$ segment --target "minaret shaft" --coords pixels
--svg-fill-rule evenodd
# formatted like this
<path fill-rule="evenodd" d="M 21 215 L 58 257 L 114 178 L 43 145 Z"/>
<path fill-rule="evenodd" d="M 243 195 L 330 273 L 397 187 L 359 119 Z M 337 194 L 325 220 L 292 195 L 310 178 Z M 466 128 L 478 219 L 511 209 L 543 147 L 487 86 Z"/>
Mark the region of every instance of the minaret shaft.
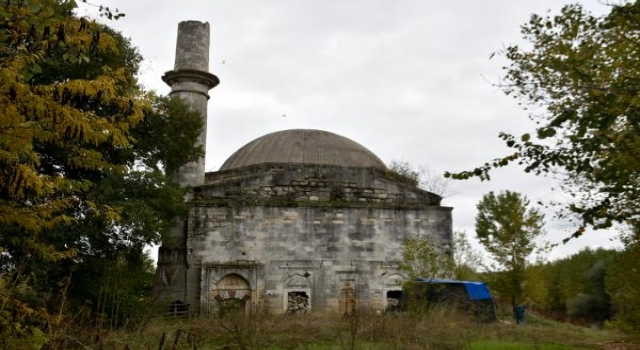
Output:
<path fill-rule="evenodd" d="M 171 88 L 171 96 L 179 97 L 189 105 L 191 109 L 200 113 L 203 118 L 204 125 L 198 141 L 206 152 L 207 108 L 207 103 L 209 98 L 208 91 L 220 83 L 216 76 L 208 72 L 209 60 L 209 24 L 196 21 L 186 21 L 179 23 L 176 50 L 176 56 L 174 70 L 165 73 L 162 78 Z M 176 182 L 184 186 L 198 186 L 204 184 L 205 174 L 205 160 L 203 156 L 198 161 L 185 164 L 176 172 Z"/>
<path fill-rule="evenodd" d="M 191 110 L 198 112 L 202 117 L 204 125 L 197 142 L 206 151 L 207 113 L 208 91 L 220 83 L 216 76 L 208 72 L 209 58 L 209 24 L 196 21 L 187 21 L 179 23 L 174 71 L 166 72 L 162 78 L 171 88 L 170 96 L 178 97 L 185 101 Z M 170 233 L 162 237 L 162 245 L 159 249 L 158 260 L 154 290 L 155 297 L 158 302 L 165 305 L 176 303 L 196 304 L 199 297 L 199 261 L 190 255 L 187 245 L 187 218 L 178 218 L 175 223 Z M 174 175 L 175 182 L 183 186 L 193 187 L 203 185 L 205 181 L 205 160 L 204 156 L 194 162 L 188 163 L 180 167 Z M 192 197 L 188 195 L 184 200 L 188 200 Z M 191 310 L 192 314 L 198 310 Z"/>

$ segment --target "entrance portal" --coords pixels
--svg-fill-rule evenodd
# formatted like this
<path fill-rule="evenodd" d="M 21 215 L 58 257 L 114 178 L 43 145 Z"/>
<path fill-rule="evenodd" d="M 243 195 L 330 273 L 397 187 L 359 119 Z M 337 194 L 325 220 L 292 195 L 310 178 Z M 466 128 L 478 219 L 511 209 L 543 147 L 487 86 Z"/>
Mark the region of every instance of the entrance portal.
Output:
<path fill-rule="evenodd" d="M 227 313 L 240 310 L 245 310 L 247 306 L 247 301 L 251 299 L 251 289 L 247 280 L 236 274 L 230 274 L 225 276 L 216 283 L 215 284 L 209 294 L 210 296 L 210 305 L 220 313 Z"/>
<path fill-rule="evenodd" d="M 394 290 L 392 291 L 388 291 L 386 294 L 386 304 L 385 311 L 390 312 L 394 312 L 399 311 L 400 306 L 400 302 L 402 298 L 402 291 L 400 290 Z"/>

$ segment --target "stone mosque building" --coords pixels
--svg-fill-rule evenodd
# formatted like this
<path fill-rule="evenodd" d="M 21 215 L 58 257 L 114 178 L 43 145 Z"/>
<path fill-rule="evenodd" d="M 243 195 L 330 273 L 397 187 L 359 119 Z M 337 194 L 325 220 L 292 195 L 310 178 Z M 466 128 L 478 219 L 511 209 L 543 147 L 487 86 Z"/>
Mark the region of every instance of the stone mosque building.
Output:
<path fill-rule="evenodd" d="M 230 156 L 218 171 L 204 173 L 204 159 L 183 166 L 176 177 L 180 184 L 194 187 L 188 198 L 189 216 L 177 222 L 171 234 L 163 238 L 159 253 L 154 292 L 158 301 L 193 314 L 209 314 L 227 306 L 260 305 L 276 312 L 305 312 L 312 309 L 332 309 L 346 313 L 360 305 L 381 309 L 400 294 L 404 274 L 397 266 L 402 257 L 403 241 L 407 238 L 431 237 L 442 250 L 451 250 L 452 229 L 451 208 L 441 206 L 441 197 L 400 181 L 390 173 L 383 162 L 368 149 L 354 141 L 327 131 L 315 130 L 286 130 L 265 135 L 248 143 Z M 219 79 L 208 71 L 209 23 L 189 21 L 179 23 L 175 67 L 162 78 L 172 88 L 171 94 L 183 98 L 207 120 L 208 91 L 219 83 Z M 206 146 L 206 126 L 199 142 Z"/>

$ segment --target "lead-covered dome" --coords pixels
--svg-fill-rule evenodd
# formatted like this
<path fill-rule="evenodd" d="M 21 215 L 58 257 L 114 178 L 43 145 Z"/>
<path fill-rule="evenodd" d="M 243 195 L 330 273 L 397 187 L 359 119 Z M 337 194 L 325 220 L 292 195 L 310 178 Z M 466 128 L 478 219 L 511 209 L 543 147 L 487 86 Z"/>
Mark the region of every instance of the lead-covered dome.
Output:
<path fill-rule="evenodd" d="M 225 170 L 266 163 L 279 163 L 329 165 L 352 167 L 371 167 L 386 170 L 384 163 L 374 154 L 365 147 L 350 139 L 330 132 L 318 130 L 294 129 L 271 133 L 256 139 L 250 142 L 241 148 L 225 161 L 220 170 Z"/>

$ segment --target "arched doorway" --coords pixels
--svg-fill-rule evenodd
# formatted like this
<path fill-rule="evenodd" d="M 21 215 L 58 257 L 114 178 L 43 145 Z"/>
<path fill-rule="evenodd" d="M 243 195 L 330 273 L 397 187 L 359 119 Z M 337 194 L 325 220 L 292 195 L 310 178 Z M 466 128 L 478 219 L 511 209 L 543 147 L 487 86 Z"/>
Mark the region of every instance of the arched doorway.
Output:
<path fill-rule="evenodd" d="M 242 276 L 235 274 L 227 274 L 215 283 L 209 293 L 210 305 L 217 313 L 228 313 L 240 310 L 245 311 L 248 306 L 248 301 L 251 300 L 251 288 L 249 282 Z"/>
<path fill-rule="evenodd" d="M 405 280 L 405 277 L 399 274 L 392 274 L 384 280 L 383 291 L 383 302 L 384 310 L 389 311 L 395 311 L 399 309 L 400 304 L 402 297 L 402 286 Z"/>

